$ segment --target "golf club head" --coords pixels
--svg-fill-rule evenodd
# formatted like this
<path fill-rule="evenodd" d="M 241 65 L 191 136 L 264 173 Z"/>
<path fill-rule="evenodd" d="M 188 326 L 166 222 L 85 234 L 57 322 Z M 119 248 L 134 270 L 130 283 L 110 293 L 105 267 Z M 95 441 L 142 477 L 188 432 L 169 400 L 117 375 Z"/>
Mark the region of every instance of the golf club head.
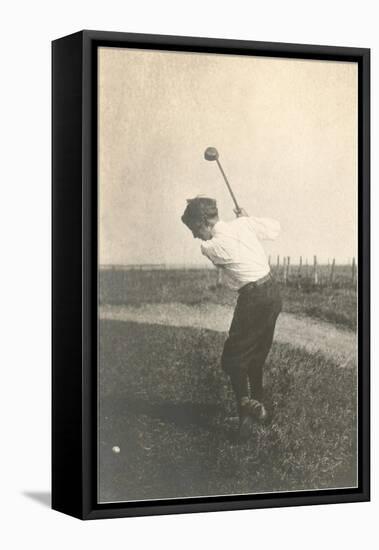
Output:
<path fill-rule="evenodd" d="M 205 159 L 209 161 L 214 161 L 218 159 L 219 157 L 219 155 L 217 149 L 213 147 L 209 147 L 205 150 L 204 157 Z"/>

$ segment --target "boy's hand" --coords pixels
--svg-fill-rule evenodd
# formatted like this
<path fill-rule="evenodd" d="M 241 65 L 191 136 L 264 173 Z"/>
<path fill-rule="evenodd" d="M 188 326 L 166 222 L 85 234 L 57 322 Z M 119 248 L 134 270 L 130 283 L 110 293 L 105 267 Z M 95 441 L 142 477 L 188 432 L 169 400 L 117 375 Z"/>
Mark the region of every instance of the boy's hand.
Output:
<path fill-rule="evenodd" d="M 243 208 L 239 208 L 241 209 L 234 209 L 234 213 L 236 214 L 237 218 L 242 217 L 247 217 L 249 216 L 245 209 Z"/>

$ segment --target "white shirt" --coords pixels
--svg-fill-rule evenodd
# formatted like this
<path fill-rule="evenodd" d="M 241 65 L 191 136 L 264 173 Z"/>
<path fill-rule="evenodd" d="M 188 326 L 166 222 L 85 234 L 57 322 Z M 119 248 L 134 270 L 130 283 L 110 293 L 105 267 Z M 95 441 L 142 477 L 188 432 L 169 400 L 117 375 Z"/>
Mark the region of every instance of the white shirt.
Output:
<path fill-rule="evenodd" d="M 240 217 L 230 222 L 218 221 L 213 228 L 213 238 L 201 244 L 201 252 L 217 266 L 223 268 L 226 275 L 226 282 L 231 289 L 237 290 L 248 283 L 260 279 L 269 273 L 270 269 L 266 254 L 259 240 L 274 240 L 280 232 L 280 223 L 268 218 Z"/>

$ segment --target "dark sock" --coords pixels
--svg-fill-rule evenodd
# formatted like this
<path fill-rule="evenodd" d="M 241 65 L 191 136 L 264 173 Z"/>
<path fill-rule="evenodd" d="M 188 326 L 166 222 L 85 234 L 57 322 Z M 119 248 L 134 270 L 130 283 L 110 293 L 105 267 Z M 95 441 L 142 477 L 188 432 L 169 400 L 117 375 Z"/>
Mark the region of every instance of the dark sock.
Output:
<path fill-rule="evenodd" d="M 256 369 L 251 369 L 249 372 L 249 376 L 250 392 L 251 398 L 255 399 L 261 402 L 263 398 L 263 364 L 260 368 Z"/>
<path fill-rule="evenodd" d="M 248 382 L 248 378 L 246 374 L 239 372 L 229 373 L 230 378 L 232 387 L 234 392 L 237 404 L 238 413 L 240 414 L 241 410 L 240 409 L 241 400 L 244 398 L 248 398 L 249 394 Z"/>

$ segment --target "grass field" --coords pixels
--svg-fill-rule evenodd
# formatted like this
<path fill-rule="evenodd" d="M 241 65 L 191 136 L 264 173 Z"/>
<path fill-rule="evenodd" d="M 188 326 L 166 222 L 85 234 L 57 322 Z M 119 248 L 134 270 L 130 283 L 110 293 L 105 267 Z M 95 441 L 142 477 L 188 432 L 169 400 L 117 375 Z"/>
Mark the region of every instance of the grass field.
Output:
<path fill-rule="evenodd" d="M 100 272 L 100 301 L 104 304 L 121 304 L 138 305 L 144 303 L 161 303 L 176 302 L 192 305 L 203 303 L 212 303 L 234 305 L 236 298 L 236 293 L 223 286 L 217 286 L 217 274 L 215 270 L 210 269 L 187 271 L 181 270 L 149 271 L 138 271 L 108 270 Z M 321 267 L 320 280 L 326 282 L 315 287 L 309 280 L 303 279 L 300 286 L 298 279 L 294 278 L 286 285 L 279 282 L 283 299 L 283 311 L 309 316 L 313 318 L 328 321 L 350 329 L 356 329 L 357 323 L 357 296 L 355 287 L 350 284 L 350 268 L 345 266 L 336 266 L 336 274 L 335 283 L 332 287 L 326 284 L 327 276 L 322 274 L 322 269 L 327 270 L 327 266 Z"/>
<path fill-rule="evenodd" d="M 224 286 L 217 285 L 217 274 L 214 270 L 190 271 L 128 271 L 106 270 L 100 274 L 100 299 L 103 315 L 116 315 L 100 319 L 99 480 L 99 495 L 102 502 L 147 499 L 353 487 L 356 483 L 356 419 L 357 385 L 355 364 L 356 293 L 343 271 L 337 274 L 336 285 L 313 286 L 306 281 L 281 286 L 285 313 L 279 319 L 278 335 L 265 366 L 265 404 L 269 412 L 269 422 L 264 425 L 256 424 L 247 443 L 239 441 L 235 405 L 228 378 L 221 370 L 219 362 L 228 324 L 223 322 L 237 297 Z M 120 454 L 112 453 L 113 446 L 120 446 Z"/>
<path fill-rule="evenodd" d="M 266 426 L 257 425 L 250 440 L 243 445 L 237 440 L 234 402 L 228 381 L 219 366 L 219 356 L 225 335 L 212 331 L 101 320 L 100 341 L 100 424 L 99 428 L 100 458 L 100 500 L 109 501 L 298 490 L 354 486 L 356 482 L 356 386 L 355 369 L 341 369 L 321 354 L 310 354 L 283 344 L 274 344 L 265 371 L 265 401 L 271 418 Z M 121 446 L 120 454 L 111 453 L 114 445 Z"/>

